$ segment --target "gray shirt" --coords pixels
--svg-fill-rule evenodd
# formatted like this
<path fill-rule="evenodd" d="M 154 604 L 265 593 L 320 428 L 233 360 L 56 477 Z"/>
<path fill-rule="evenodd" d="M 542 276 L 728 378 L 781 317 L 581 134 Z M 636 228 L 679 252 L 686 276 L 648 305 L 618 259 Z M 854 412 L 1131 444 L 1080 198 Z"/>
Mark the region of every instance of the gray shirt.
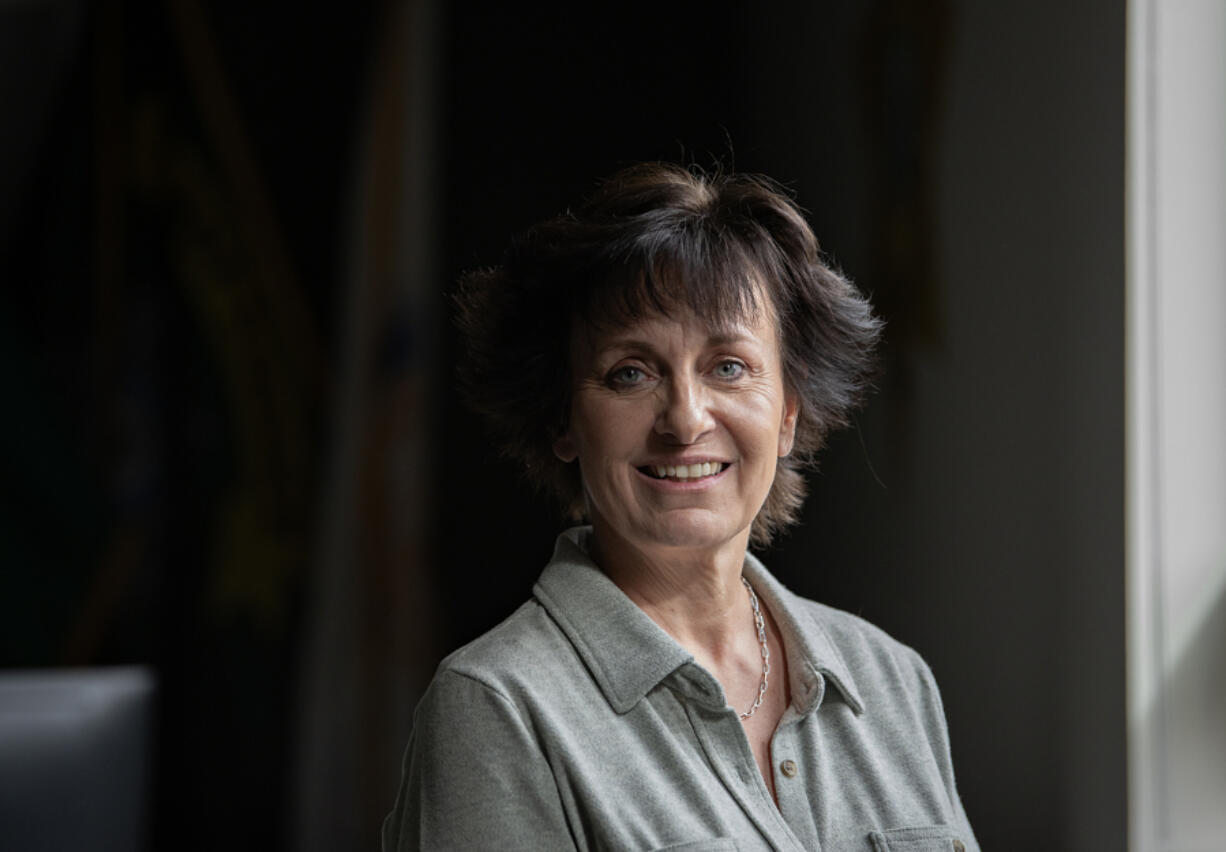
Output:
<path fill-rule="evenodd" d="M 978 849 L 956 790 L 942 705 L 931 671 L 915 652 L 859 618 L 793 595 L 748 553 L 743 571 L 777 622 L 784 639 L 792 697 L 771 742 L 777 806 L 768 793 L 735 709 L 728 706 L 720 684 L 602 573 L 586 554 L 587 528 L 575 528 L 559 537 L 553 557 L 534 588 L 534 597 L 495 629 L 444 659 L 417 709 L 397 801 L 383 828 L 383 849 L 836 850 L 913 851 Z"/>

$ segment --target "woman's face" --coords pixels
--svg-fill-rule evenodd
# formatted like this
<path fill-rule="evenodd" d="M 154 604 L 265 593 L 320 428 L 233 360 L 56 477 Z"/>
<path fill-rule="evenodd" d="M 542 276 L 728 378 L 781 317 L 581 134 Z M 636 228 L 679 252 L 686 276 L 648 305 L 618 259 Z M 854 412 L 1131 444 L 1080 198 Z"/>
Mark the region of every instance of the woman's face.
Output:
<path fill-rule="evenodd" d="M 739 538 L 741 548 L 774 480 L 777 460 L 792 448 L 797 412 L 796 398 L 785 390 L 774 319 L 766 309 L 756 316 L 722 329 L 712 329 L 689 312 L 672 318 L 659 315 L 602 333 L 578 325 L 572 336 L 573 396 L 568 430 L 553 444 L 556 455 L 566 462 L 578 460 L 597 541 L 615 536 L 638 550 L 707 550 Z"/>

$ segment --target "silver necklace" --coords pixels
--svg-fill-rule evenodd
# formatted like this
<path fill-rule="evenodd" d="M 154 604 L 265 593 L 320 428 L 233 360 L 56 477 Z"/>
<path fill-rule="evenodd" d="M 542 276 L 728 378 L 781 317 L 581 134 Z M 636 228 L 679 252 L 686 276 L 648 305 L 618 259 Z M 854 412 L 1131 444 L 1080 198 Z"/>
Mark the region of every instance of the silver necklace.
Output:
<path fill-rule="evenodd" d="M 762 675 L 757 697 L 753 704 L 747 712 L 739 714 L 741 720 L 749 718 L 757 711 L 763 702 L 768 686 L 768 678 L 770 671 L 770 653 L 766 638 L 764 618 L 760 609 L 758 599 L 752 587 L 746 578 L 742 575 L 742 580 L 749 595 L 760 645 L 763 664 Z"/>

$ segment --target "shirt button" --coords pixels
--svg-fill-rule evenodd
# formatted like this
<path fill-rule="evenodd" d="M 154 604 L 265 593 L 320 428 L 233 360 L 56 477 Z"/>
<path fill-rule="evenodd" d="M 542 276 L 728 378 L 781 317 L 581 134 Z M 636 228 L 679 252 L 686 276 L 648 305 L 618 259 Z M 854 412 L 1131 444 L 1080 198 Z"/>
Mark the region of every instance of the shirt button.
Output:
<path fill-rule="evenodd" d="M 780 769 L 784 776 L 791 778 L 795 776 L 798 772 L 798 766 L 794 760 L 786 759 L 780 765 Z"/>
<path fill-rule="evenodd" d="M 954 852 L 966 852 L 966 848 L 963 842 L 959 840 L 955 839 L 953 842 L 953 846 Z"/>

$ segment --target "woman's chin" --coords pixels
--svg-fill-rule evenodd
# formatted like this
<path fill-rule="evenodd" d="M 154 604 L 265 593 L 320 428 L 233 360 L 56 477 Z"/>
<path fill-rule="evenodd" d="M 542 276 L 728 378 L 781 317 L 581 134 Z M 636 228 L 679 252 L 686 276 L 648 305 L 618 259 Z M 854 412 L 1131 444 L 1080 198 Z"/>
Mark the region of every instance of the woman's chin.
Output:
<path fill-rule="evenodd" d="M 740 539 L 747 539 L 748 527 L 739 528 L 728 522 L 727 518 L 696 510 L 662 513 L 638 531 L 639 546 L 643 549 L 662 548 L 702 552 L 720 548 Z M 740 545 L 744 549 L 743 540 Z"/>

